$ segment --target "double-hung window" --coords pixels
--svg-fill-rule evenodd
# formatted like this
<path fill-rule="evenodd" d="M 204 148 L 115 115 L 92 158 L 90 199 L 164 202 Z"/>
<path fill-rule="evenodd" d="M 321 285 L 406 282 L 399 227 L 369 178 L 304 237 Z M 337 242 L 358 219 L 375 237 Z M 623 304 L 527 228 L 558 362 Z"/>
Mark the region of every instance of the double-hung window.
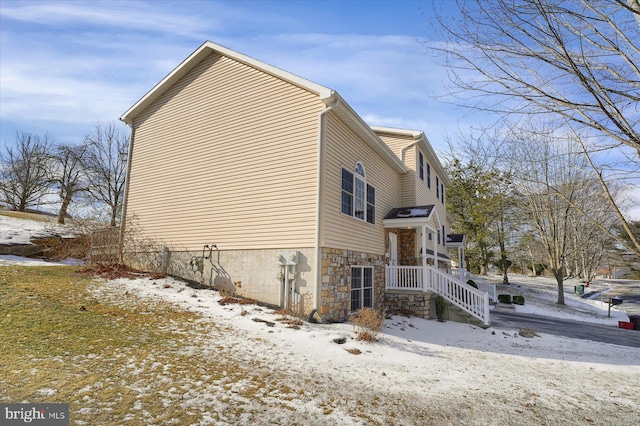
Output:
<path fill-rule="evenodd" d="M 436 199 L 440 198 L 439 191 L 440 184 L 439 182 L 439 178 L 440 177 L 436 176 L 436 181 L 435 185 L 436 191 Z"/>
<path fill-rule="evenodd" d="M 422 152 L 419 151 L 419 175 L 420 179 L 424 181 L 424 157 L 422 153 Z"/>
<path fill-rule="evenodd" d="M 373 308 L 373 267 L 355 266 L 351 266 L 351 279 L 350 308 L 352 312 L 366 307 Z"/>
<path fill-rule="evenodd" d="M 429 163 L 427 163 L 427 184 L 428 188 L 431 188 L 431 168 Z"/>
<path fill-rule="evenodd" d="M 342 194 L 341 211 L 345 214 L 352 215 L 353 209 L 353 180 L 354 178 L 352 173 L 343 168 L 342 171 Z"/>
<path fill-rule="evenodd" d="M 342 182 L 341 203 L 341 211 L 342 213 L 375 225 L 375 188 L 366 182 L 366 176 L 363 164 L 357 161 L 353 173 L 343 167 L 341 178 Z"/>

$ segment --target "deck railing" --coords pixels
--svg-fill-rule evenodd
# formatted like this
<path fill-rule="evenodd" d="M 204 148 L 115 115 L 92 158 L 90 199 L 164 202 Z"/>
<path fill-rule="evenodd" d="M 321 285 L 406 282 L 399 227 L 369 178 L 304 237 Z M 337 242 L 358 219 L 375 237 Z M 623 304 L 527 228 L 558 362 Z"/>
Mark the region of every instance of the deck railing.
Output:
<path fill-rule="evenodd" d="M 386 290 L 408 290 L 431 291 L 442 296 L 451 303 L 479 319 L 486 325 L 489 325 L 489 292 L 472 287 L 460 279 L 440 269 L 429 266 L 396 266 L 386 265 Z"/>

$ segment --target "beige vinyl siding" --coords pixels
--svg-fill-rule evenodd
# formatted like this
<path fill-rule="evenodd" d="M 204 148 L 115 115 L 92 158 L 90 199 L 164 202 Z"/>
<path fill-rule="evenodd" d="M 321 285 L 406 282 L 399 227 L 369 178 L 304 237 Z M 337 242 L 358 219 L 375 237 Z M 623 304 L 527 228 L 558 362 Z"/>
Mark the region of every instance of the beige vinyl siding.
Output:
<path fill-rule="evenodd" d="M 222 250 L 247 249 L 313 247 L 315 243 L 315 225 L 317 138 L 317 117 L 323 106 L 315 95 L 270 75 L 215 53 L 206 58 L 152 104 L 134 121 L 135 133 L 127 212 L 128 217 L 136 216 L 145 232 L 175 248 L 198 249 L 204 244 L 216 244 Z"/>
<path fill-rule="evenodd" d="M 417 159 L 415 147 L 405 150 L 404 163 L 410 170 L 402 180 L 401 197 L 401 207 L 409 207 L 419 205 L 416 201 L 417 197 L 417 182 L 420 181 L 419 175 L 417 171 Z"/>
<path fill-rule="evenodd" d="M 427 157 L 426 153 L 417 146 L 412 149 L 414 157 L 416 158 L 415 168 L 418 170 L 418 152 L 422 152 L 425 161 L 424 168 L 424 180 L 421 180 L 417 171 L 415 175 L 415 205 L 428 205 L 435 204 L 436 201 L 435 196 L 435 180 L 436 175 L 434 166 L 432 161 Z M 428 187 L 428 169 L 427 164 L 431 164 L 431 188 Z"/>
<path fill-rule="evenodd" d="M 397 157 L 404 161 L 402 157 L 402 148 L 414 142 L 414 138 L 412 136 L 406 135 L 391 134 L 380 132 L 375 132 L 385 144 L 395 153 Z M 413 167 L 410 164 L 405 162 L 408 167 Z"/>
<path fill-rule="evenodd" d="M 411 170 L 407 173 L 401 176 L 401 204 L 395 207 L 408 207 L 416 205 L 416 178 L 418 178 L 415 148 L 408 148 L 402 154 L 402 149 L 415 141 L 413 137 L 409 135 L 392 134 L 380 132 L 376 132 L 380 138 L 404 163 Z"/>
<path fill-rule="evenodd" d="M 382 219 L 392 208 L 400 206 L 400 175 L 380 157 L 340 120 L 332 113 L 328 113 L 326 117 L 323 180 L 324 188 L 321 221 L 322 234 L 320 246 L 377 254 L 383 254 L 385 250 L 384 230 Z M 343 167 L 352 172 L 357 161 L 361 161 L 365 167 L 366 182 L 375 188 L 376 200 L 375 225 L 341 213 L 341 171 Z"/>

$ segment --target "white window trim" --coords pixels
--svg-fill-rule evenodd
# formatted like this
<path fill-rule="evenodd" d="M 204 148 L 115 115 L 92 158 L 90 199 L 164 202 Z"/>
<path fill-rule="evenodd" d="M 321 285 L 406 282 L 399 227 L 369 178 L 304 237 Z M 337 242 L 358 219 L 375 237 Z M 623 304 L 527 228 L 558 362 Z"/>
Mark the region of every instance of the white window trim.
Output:
<path fill-rule="evenodd" d="M 374 299 L 375 295 L 374 291 L 375 285 L 375 271 L 373 266 L 352 265 L 349 272 L 350 274 L 349 297 L 349 306 L 350 312 L 354 312 L 365 307 L 364 305 L 364 290 L 370 288 L 371 290 L 371 304 L 370 308 L 374 308 Z M 359 288 L 360 293 L 359 308 L 355 310 L 351 310 L 352 302 L 352 293 L 353 289 L 351 279 L 352 281 L 352 272 L 355 267 L 361 269 L 361 273 L 362 287 Z M 371 287 L 364 287 L 364 269 L 371 269 Z"/>
<path fill-rule="evenodd" d="M 340 213 L 345 216 L 347 216 L 370 225 L 376 225 L 376 206 L 375 199 L 377 196 L 376 192 L 376 187 L 371 184 L 367 181 L 367 172 L 363 162 L 357 161 L 354 166 L 353 170 L 348 169 L 347 167 L 341 166 L 340 175 L 341 180 L 340 201 Z M 353 178 L 352 186 L 353 190 L 351 194 L 352 199 L 351 208 L 351 213 L 347 214 L 342 211 L 342 193 L 345 192 L 342 186 L 342 169 L 352 174 Z M 356 179 L 362 182 L 364 186 L 364 213 L 363 218 L 360 218 L 355 215 L 356 203 Z M 372 203 L 368 203 L 368 187 L 372 188 L 374 192 L 373 215 L 372 222 L 368 222 L 368 205 Z M 361 165 L 364 175 L 363 176 L 356 172 L 357 166 Z"/>

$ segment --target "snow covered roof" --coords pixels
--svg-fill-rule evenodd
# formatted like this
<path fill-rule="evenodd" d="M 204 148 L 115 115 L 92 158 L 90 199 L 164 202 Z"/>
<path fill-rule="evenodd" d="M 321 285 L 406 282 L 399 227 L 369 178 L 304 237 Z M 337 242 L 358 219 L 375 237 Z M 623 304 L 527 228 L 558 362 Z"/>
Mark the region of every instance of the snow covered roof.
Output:
<path fill-rule="evenodd" d="M 396 219 L 419 218 L 428 218 L 431 214 L 434 208 L 434 205 L 428 205 L 424 206 L 406 207 L 392 209 L 385 217 L 384 220 L 391 219 Z"/>
<path fill-rule="evenodd" d="M 464 234 L 448 234 L 446 240 L 446 245 L 449 247 L 464 247 L 466 242 Z"/>

